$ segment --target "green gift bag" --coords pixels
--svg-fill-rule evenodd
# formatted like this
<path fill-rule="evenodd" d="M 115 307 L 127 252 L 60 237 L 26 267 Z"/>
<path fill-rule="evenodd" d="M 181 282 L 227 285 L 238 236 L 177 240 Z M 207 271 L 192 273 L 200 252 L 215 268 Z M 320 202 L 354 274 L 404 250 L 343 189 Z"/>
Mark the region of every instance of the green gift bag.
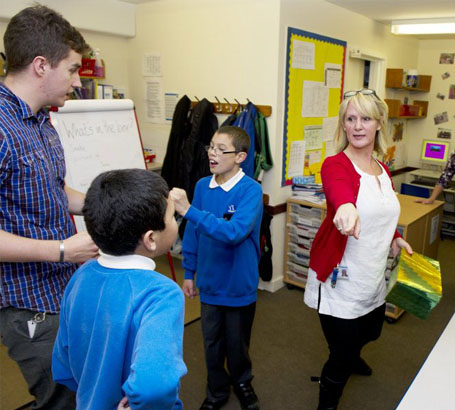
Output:
<path fill-rule="evenodd" d="M 439 262 L 426 256 L 415 252 L 410 256 L 406 250 L 402 249 L 399 262 L 391 274 L 388 286 L 388 293 L 386 297 L 387 301 L 422 319 L 427 318 L 431 310 L 435 307 L 442 297 L 442 289 L 440 267 Z"/>

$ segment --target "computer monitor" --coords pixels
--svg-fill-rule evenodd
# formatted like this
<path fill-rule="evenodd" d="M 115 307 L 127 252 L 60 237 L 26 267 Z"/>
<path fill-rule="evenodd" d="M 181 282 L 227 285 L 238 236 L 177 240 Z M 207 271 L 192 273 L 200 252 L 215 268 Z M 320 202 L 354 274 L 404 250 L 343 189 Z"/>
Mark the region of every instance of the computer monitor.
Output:
<path fill-rule="evenodd" d="M 450 142 L 446 141 L 427 140 L 423 140 L 421 155 L 421 159 L 423 162 L 435 164 L 444 165 L 448 161 L 450 148 Z"/>

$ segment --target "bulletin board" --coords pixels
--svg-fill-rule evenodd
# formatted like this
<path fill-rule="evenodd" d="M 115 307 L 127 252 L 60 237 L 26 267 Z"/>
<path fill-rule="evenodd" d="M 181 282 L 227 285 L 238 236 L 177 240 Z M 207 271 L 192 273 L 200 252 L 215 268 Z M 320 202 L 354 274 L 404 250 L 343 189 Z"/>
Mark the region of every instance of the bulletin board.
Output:
<path fill-rule="evenodd" d="M 50 113 L 52 123 L 58 133 L 65 151 L 66 175 L 66 183 L 72 188 L 85 193 L 95 177 L 102 172 L 116 169 L 137 168 L 146 169 L 139 129 L 132 100 L 101 99 L 97 100 L 69 100 L 55 112 Z M 74 216 L 77 231 L 86 230 L 82 217 Z"/>
<path fill-rule="evenodd" d="M 338 117 L 338 109 L 342 98 L 344 79 L 346 48 L 347 42 L 289 27 L 287 37 L 285 99 L 285 113 L 284 124 L 282 186 L 291 184 L 293 176 L 302 175 L 309 175 L 322 164 L 325 157 L 334 154 L 334 143 L 333 139 Z"/>

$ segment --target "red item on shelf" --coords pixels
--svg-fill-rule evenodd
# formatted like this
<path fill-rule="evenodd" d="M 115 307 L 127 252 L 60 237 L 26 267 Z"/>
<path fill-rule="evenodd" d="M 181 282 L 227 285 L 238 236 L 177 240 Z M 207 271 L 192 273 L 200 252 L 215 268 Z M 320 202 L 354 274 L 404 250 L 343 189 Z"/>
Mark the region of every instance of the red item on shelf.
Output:
<path fill-rule="evenodd" d="M 79 70 L 79 75 L 82 76 L 94 76 L 95 71 L 95 67 L 96 59 L 82 58 L 82 65 L 80 69 Z"/>

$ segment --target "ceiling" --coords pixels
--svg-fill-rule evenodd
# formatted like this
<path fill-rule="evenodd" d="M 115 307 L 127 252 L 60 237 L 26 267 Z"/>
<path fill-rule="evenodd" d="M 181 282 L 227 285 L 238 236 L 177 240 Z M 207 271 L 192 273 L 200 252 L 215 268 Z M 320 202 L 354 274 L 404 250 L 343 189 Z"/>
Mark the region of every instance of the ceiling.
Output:
<path fill-rule="evenodd" d="M 377 21 L 388 24 L 393 20 L 406 19 L 433 18 L 455 17 L 455 0 L 325 0 L 328 2 L 365 16 Z"/>
<path fill-rule="evenodd" d="M 325 0 L 328 2 L 365 16 L 380 22 L 389 24 L 391 20 L 402 19 L 432 18 L 455 17 L 455 0 Z M 122 1 L 134 4 L 138 4 L 150 2 L 155 0 L 120 0 Z"/>
<path fill-rule="evenodd" d="M 441 18 L 455 17 L 455 0 L 326 0 L 326 1 L 385 24 L 391 24 L 391 20 L 416 19 Z M 440 34 L 436 35 L 415 35 L 409 36 L 420 39 L 455 39 L 455 34 Z"/>

